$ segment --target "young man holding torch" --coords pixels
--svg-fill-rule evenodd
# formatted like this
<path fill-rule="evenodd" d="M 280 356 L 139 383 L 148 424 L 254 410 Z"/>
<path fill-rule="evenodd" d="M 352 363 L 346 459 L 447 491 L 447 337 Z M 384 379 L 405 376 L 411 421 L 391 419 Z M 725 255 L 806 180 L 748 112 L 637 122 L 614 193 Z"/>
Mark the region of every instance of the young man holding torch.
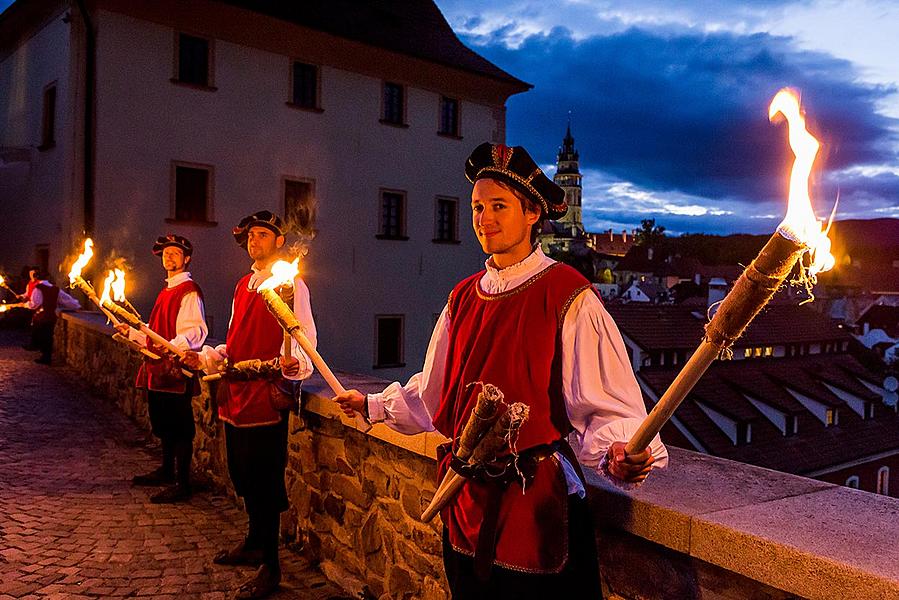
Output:
<path fill-rule="evenodd" d="M 152 503 L 172 503 L 188 500 L 191 494 L 190 474 L 195 427 L 192 403 L 195 382 L 184 376 L 175 357 L 149 340 L 146 335 L 123 323 L 116 326 L 120 333 L 141 344 L 160 356 L 159 360 L 146 359 L 138 372 L 136 386 L 147 389 L 148 410 L 153 434 L 160 439 L 162 447 L 162 465 L 154 471 L 133 477 L 132 484 L 140 486 L 154 486 L 174 484 L 150 497 Z M 168 234 L 157 239 L 152 248 L 153 255 L 161 258 L 162 266 L 166 272 L 166 285 L 158 295 L 151 313 L 148 325 L 152 330 L 171 342 L 173 346 L 183 351 L 200 349 L 208 333 L 205 317 L 202 292 L 192 278 L 188 268 L 192 255 L 192 243 L 180 235 Z"/>
<path fill-rule="evenodd" d="M 234 237 L 253 261 L 252 271 L 237 282 L 233 298 L 231 319 L 225 344 L 213 348 L 206 346 L 200 354 L 188 353 L 184 361 L 187 366 L 215 373 L 221 371 L 226 361 L 231 365 L 254 359 L 268 361 L 279 358 L 281 373 L 274 381 L 269 377 L 255 379 L 252 373 L 230 379 L 227 370 L 218 391 L 218 414 L 224 425 L 229 473 L 237 494 L 243 497 L 250 524 L 246 538 L 234 548 L 222 551 L 213 559 L 216 564 L 260 566 L 256 575 L 241 587 L 237 598 L 263 598 L 278 588 L 281 575 L 278 553 L 280 514 L 289 507 L 284 477 L 287 454 L 287 410 L 293 400 L 293 381 L 307 379 L 312 373 L 312 363 L 294 341 L 289 344 L 289 356 L 283 355 L 284 336 L 281 326 L 268 310 L 257 288 L 272 275 L 271 267 L 281 256 L 285 240 L 285 230 L 281 219 L 268 211 L 260 211 L 243 219 L 233 231 Z M 299 276 L 293 280 L 293 311 L 311 342 L 315 344 L 316 330 L 311 311 L 308 288 Z"/>
<path fill-rule="evenodd" d="M 590 283 L 574 269 L 547 258 L 535 242 L 544 218 L 559 219 L 567 210 L 563 190 L 544 175 L 524 148 L 485 143 L 475 149 L 465 165 L 465 175 L 474 186 L 471 199 L 473 229 L 488 258 L 485 269 L 455 286 L 433 332 L 422 372 L 413 376 L 405 386 L 394 382 L 381 393 L 365 396 L 353 389 L 335 398 L 346 412 L 360 411 L 400 432 L 410 434 L 436 429 L 455 442 L 439 462 L 440 477 L 451 467 L 461 433 L 476 402 L 478 381 L 496 386 L 510 402 L 528 404 L 529 415 L 519 429 L 515 450 L 502 453 L 486 470 L 502 476 L 488 477 L 483 470 L 465 471 L 466 483 L 441 511 L 444 528 L 444 565 L 454 599 L 490 598 L 600 597 L 594 530 L 587 507 L 579 462 L 619 482 L 640 483 L 653 467 L 666 466 L 668 453 L 657 437 L 649 447 L 628 455 L 623 446 L 647 414 L 621 336 Z M 572 431 L 573 448 L 566 441 Z"/>
<path fill-rule="evenodd" d="M 52 360 L 53 341 L 55 324 L 57 319 L 57 310 L 77 310 L 82 307 L 77 300 L 46 279 L 46 274 L 34 270 L 33 280 L 37 280 L 27 300 L 27 307 L 34 312 L 32 319 L 32 337 L 33 349 L 41 351 L 41 356 L 34 360 L 38 363 L 50 365 Z"/>

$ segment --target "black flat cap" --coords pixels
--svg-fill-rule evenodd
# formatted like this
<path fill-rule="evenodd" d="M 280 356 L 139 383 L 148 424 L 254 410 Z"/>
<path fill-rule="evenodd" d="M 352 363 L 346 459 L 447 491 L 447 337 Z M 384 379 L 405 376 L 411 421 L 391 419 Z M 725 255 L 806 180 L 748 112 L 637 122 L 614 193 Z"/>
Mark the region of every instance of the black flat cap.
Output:
<path fill-rule="evenodd" d="M 473 150 L 465 165 L 465 175 L 473 185 L 477 180 L 486 178 L 498 180 L 508 184 L 521 193 L 528 199 L 542 207 L 545 214 L 550 220 L 557 220 L 566 214 L 568 208 L 566 203 L 564 190 L 547 177 L 522 146 L 509 147 L 504 145 L 485 142 Z"/>
<path fill-rule="evenodd" d="M 176 247 L 181 249 L 186 257 L 192 255 L 192 244 L 188 239 L 182 236 L 174 234 L 166 234 L 168 235 L 158 237 L 152 248 L 153 255 L 160 256 L 166 247 Z"/>
<path fill-rule="evenodd" d="M 243 218 L 237 226 L 233 228 L 232 233 L 240 246 L 246 247 L 248 232 L 253 227 L 263 227 L 268 229 L 280 236 L 285 234 L 284 224 L 280 217 L 269 211 L 263 210 Z"/>

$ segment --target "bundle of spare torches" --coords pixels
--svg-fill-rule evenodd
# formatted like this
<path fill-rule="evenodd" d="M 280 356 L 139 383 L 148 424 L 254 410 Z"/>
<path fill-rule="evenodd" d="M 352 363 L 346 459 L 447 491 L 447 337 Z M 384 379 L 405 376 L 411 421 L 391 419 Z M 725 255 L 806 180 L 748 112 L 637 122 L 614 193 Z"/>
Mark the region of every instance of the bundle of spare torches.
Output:
<path fill-rule="evenodd" d="M 421 516 L 421 521 L 428 522 L 446 505 L 465 483 L 466 478 L 463 472 L 468 471 L 475 472 L 485 470 L 488 465 L 507 452 L 516 457 L 516 442 L 520 428 L 529 417 L 529 406 L 520 402 L 509 405 L 504 404 L 504 394 L 495 386 L 488 383 L 481 383 L 482 388 L 475 405 L 459 437 L 454 454 L 455 462 L 446 473 L 431 502 Z"/>

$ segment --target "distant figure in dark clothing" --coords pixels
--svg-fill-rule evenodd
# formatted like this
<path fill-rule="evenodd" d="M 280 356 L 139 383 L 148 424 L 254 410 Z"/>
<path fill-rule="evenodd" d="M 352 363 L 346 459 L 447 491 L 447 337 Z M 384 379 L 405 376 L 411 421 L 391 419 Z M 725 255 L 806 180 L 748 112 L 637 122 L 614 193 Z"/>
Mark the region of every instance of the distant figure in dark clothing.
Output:
<path fill-rule="evenodd" d="M 82 307 L 78 301 L 60 289 L 41 275 L 33 288 L 28 303 L 28 308 L 34 311 L 32 319 L 32 338 L 35 348 L 41 352 L 41 356 L 34 362 L 50 365 L 52 357 L 54 327 L 57 319 L 56 310 L 77 310 Z"/>

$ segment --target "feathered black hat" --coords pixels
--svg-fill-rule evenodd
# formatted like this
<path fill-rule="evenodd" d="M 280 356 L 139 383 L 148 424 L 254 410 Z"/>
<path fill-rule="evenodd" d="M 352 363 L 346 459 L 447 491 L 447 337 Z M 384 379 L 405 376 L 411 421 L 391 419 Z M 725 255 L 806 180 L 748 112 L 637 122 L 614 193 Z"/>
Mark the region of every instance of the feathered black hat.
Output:
<path fill-rule="evenodd" d="M 192 255 L 192 244 L 188 239 L 182 236 L 174 234 L 166 234 L 168 235 L 158 237 L 152 248 L 153 255 L 161 256 L 165 247 L 176 247 L 181 249 L 186 257 Z"/>
<path fill-rule="evenodd" d="M 510 185 L 530 200 L 541 206 L 546 216 L 552 220 L 557 220 L 566 214 L 568 208 L 566 203 L 564 190 L 548 178 L 522 146 L 509 147 L 504 145 L 485 142 L 474 149 L 467 161 L 465 167 L 466 178 L 473 184 L 480 179 L 487 178 L 502 181 Z"/>
<path fill-rule="evenodd" d="M 264 227 L 272 231 L 277 235 L 285 235 L 285 231 L 283 222 L 280 217 L 269 211 L 263 210 L 243 218 L 237 226 L 233 228 L 232 233 L 240 246 L 246 247 L 248 232 L 253 227 Z"/>

